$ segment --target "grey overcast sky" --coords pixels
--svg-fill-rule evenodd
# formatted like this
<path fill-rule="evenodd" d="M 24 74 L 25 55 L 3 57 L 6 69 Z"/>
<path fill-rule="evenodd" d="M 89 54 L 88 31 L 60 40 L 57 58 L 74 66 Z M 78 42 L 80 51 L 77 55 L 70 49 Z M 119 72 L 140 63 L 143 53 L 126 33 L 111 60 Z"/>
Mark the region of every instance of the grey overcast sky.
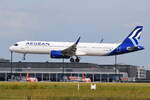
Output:
<path fill-rule="evenodd" d="M 8 49 L 10 45 L 11 45 L 18 41 L 27 40 L 35 40 L 58 41 L 75 41 L 79 35 L 82 37 L 81 42 L 99 42 L 102 37 L 104 38 L 104 42 L 111 43 L 120 42 L 133 30 L 136 25 L 143 25 L 144 27 L 142 37 L 140 43 L 145 46 L 145 50 L 133 53 L 118 56 L 118 64 L 129 64 L 134 65 L 145 66 L 146 69 L 150 69 L 150 45 L 149 47 L 150 39 L 149 41 L 150 33 L 150 20 L 149 22 L 150 16 L 150 0 L 0 0 L 0 41 L 1 49 L 0 58 L 4 58 L 9 59 L 10 57 L 10 53 Z M 82 57 L 80 62 L 86 62 L 102 64 L 114 64 L 114 57 Z M 63 61 L 61 60 L 54 60 L 49 58 L 49 55 L 27 55 L 27 61 Z M 19 54 L 15 54 L 15 61 L 21 61 L 23 56 Z"/>

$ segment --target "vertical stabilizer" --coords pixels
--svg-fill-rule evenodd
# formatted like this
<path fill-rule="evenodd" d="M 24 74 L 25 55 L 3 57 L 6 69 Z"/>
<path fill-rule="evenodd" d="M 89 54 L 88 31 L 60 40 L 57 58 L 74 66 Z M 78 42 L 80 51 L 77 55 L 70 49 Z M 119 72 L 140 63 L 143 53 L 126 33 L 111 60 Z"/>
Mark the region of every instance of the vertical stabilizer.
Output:
<path fill-rule="evenodd" d="M 143 26 L 137 26 L 128 36 L 121 44 L 121 45 L 134 47 L 139 45 L 139 42 L 143 28 Z"/>
<path fill-rule="evenodd" d="M 126 38 L 119 46 L 112 51 L 109 55 L 115 55 L 127 53 L 136 51 L 141 50 L 145 49 L 144 48 L 144 47 L 139 45 L 139 42 L 143 28 L 143 26 L 137 26 Z"/>

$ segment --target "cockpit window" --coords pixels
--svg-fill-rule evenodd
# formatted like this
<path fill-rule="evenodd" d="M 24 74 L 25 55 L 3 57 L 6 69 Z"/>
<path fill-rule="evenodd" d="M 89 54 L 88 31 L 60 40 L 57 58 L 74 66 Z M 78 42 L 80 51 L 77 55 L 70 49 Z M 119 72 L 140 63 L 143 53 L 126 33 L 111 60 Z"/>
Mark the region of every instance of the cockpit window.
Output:
<path fill-rule="evenodd" d="M 18 44 L 14 44 L 14 46 L 18 46 Z"/>

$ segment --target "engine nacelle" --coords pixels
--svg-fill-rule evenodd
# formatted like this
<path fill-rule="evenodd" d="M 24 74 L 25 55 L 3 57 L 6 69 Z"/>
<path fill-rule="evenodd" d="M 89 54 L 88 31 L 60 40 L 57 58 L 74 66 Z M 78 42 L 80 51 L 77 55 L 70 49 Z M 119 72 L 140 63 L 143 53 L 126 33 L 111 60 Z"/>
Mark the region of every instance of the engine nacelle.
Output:
<path fill-rule="evenodd" d="M 66 59 L 71 57 L 69 56 L 64 56 L 61 51 L 57 50 L 52 50 L 50 53 L 51 58 L 66 58 Z"/>

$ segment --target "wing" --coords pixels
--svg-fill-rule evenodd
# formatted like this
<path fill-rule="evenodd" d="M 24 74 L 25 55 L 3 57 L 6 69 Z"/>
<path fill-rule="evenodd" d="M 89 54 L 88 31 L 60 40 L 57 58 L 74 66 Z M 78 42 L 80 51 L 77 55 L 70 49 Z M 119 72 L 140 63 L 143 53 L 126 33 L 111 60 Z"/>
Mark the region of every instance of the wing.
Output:
<path fill-rule="evenodd" d="M 74 44 L 67 48 L 61 51 L 63 55 L 67 56 L 71 56 L 70 57 L 75 55 L 76 54 L 77 46 L 79 42 L 81 37 L 78 38 L 78 39 Z"/>

